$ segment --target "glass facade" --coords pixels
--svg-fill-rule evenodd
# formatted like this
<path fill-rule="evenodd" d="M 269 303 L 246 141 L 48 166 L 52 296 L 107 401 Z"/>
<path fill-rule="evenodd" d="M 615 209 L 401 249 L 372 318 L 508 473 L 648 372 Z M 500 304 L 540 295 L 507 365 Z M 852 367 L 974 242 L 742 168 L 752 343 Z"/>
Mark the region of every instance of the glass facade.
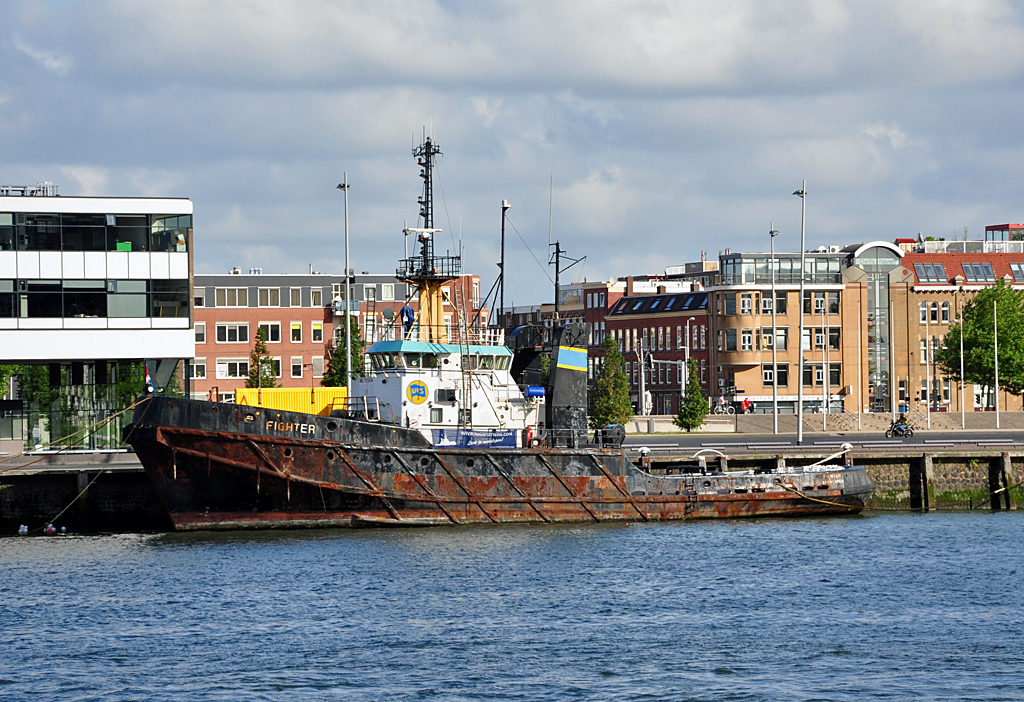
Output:
<path fill-rule="evenodd" d="M 855 258 L 853 264 L 867 273 L 867 305 L 868 395 L 870 412 L 892 412 L 890 366 L 892 338 L 891 334 L 890 301 L 888 279 L 889 272 L 900 265 L 900 257 L 892 250 L 880 247 L 870 247 Z"/>
<path fill-rule="evenodd" d="M 192 225 L 192 215 L 129 215 L 6 213 L 0 212 L 0 251 L 85 251 L 186 252 Z"/>
<path fill-rule="evenodd" d="M 770 255 L 764 254 L 743 254 L 739 255 L 721 257 L 721 284 L 726 285 L 755 284 L 760 285 L 772 285 L 772 273 L 769 264 Z M 815 284 L 836 284 L 841 282 L 841 269 L 845 254 L 829 254 L 807 253 L 805 257 L 806 283 Z M 791 253 L 775 255 L 775 284 L 780 285 L 798 285 L 800 281 L 800 255 Z"/>
<path fill-rule="evenodd" d="M 0 318 L 31 318 L 142 317 L 189 318 L 189 280 L 0 280 Z"/>

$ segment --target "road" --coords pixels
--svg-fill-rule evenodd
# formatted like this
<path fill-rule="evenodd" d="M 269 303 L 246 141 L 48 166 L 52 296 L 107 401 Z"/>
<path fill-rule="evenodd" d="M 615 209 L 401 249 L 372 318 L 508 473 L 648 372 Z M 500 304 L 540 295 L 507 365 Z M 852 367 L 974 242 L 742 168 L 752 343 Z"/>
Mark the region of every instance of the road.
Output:
<path fill-rule="evenodd" d="M 915 450 L 965 448 L 1009 446 L 1016 447 L 1024 446 L 1024 431 L 1010 430 L 985 430 L 980 431 L 931 432 L 919 433 L 912 437 L 887 439 L 882 433 L 855 432 L 835 433 L 805 433 L 803 445 L 797 446 L 796 434 L 748 434 L 726 433 L 627 435 L 624 446 L 632 451 L 645 446 L 653 453 L 685 453 L 707 448 L 728 452 L 755 451 L 768 451 L 789 452 L 802 449 L 817 450 L 839 449 L 842 443 L 850 443 L 856 448 L 906 448 Z"/>

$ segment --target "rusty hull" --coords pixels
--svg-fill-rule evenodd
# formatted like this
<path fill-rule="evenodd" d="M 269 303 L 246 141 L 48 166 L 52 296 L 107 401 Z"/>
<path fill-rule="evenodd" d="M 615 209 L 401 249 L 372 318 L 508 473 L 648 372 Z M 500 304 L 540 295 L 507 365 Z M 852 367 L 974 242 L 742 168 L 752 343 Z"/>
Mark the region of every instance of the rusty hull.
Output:
<path fill-rule="evenodd" d="M 686 519 L 859 513 L 873 489 L 863 469 L 835 466 L 826 471 L 755 475 L 750 473 L 650 475 L 630 462 L 622 449 L 476 449 L 431 447 L 418 432 L 388 425 L 232 405 L 219 405 L 171 398 L 155 398 L 144 406 L 124 435 L 134 447 L 176 530 L 290 527 L 383 526 L 674 520 Z"/>

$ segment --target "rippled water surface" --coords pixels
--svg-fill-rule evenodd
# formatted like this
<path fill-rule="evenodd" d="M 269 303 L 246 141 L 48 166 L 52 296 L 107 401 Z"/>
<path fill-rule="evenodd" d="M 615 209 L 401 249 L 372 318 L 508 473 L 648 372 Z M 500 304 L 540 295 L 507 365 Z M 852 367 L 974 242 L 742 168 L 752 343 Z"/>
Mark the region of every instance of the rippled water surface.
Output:
<path fill-rule="evenodd" d="M 871 514 L 853 518 L 602 526 L 522 526 L 413 530 L 149 535 L 0 539 L 0 700 L 697 700 L 1024 699 L 1024 513 L 913 515 Z"/>

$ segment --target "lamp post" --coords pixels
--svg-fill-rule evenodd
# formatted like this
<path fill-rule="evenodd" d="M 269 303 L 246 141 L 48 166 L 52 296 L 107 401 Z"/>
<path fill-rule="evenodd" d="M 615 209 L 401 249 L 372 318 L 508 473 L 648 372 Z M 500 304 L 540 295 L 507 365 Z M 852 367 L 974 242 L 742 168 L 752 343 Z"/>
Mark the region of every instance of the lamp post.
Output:
<path fill-rule="evenodd" d="M 932 399 L 934 392 L 931 382 L 931 352 L 930 329 L 930 306 L 925 302 L 925 309 L 926 334 L 925 343 L 926 382 L 927 393 L 926 404 L 926 414 L 927 428 L 931 430 L 931 419 L 930 419 Z"/>
<path fill-rule="evenodd" d="M 797 420 L 797 444 L 801 445 L 803 441 L 803 426 L 802 422 L 803 416 L 803 378 L 804 360 L 802 347 L 804 332 L 804 321 L 803 304 L 805 280 L 805 254 L 806 250 L 805 241 L 806 187 L 806 180 L 803 180 L 801 189 L 792 193 L 801 198 L 801 239 L 799 301 L 800 318 L 799 329 L 799 350 Z"/>
<path fill-rule="evenodd" d="M 684 367 L 685 371 L 681 375 L 682 395 L 685 399 L 686 383 L 688 379 L 688 363 L 690 356 L 691 340 L 692 338 L 690 334 L 690 322 L 696 321 L 695 317 L 691 316 L 686 322 L 685 331 L 686 335 L 685 356 Z"/>
<path fill-rule="evenodd" d="M 822 326 L 822 367 L 823 365 L 822 404 L 823 431 L 827 431 L 827 423 L 828 399 L 830 388 L 829 372 L 827 351 L 828 347 L 827 308 L 827 292 L 822 292 L 824 296 L 821 314 Z"/>
<path fill-rule="evenodd" d="M 351 336 L 350 313 L 351 298 L 350 275 L 349 244 L 348 193 L 350 186 L 347 180 L 347 172 L 344 172 L 344 183 L 338 185 L 337 188 L 344 191 L 344 228 L 345 250 L 345 314 L 344 318 L 346 346 L 346 409 L 351 393 Z"/>
<path fill-rule="evenodd" d="M 994 351 L 995 391 L 994 395 L 995 401 L 995 407 L 996 429 L 1000 429 L 999 403 L 998 392 L 999 392 L 998 357 L 998 331 L 997 308 L 997 298 L 993 303 L 994 337 Z"/>
<path fill-rule="evenodd" d="M 960 350 L 960 382 L 961 418 L 962 430 L 965 430 L 965 397 L 964 386 L 965 382 L 964 373 L 964 358 L 963 339 L 964 331 L 963 308 L 963 299 L 961 295 L 959 302 Z"/>
<path fill-rule="evenodd" d="M 776 265 L 774 249 L 774 239 L 779 233 L 774 227 L 772 222 L 770 233 L 770 260 L 769 265 L 771 269 L 771 297 L 772 319 L 772 359 L 773 381 L 773 433 L 778 435 L 778 409 L 777 356 L 777 341 L 776 308 L 777 299 L 776 292 Z"/>

